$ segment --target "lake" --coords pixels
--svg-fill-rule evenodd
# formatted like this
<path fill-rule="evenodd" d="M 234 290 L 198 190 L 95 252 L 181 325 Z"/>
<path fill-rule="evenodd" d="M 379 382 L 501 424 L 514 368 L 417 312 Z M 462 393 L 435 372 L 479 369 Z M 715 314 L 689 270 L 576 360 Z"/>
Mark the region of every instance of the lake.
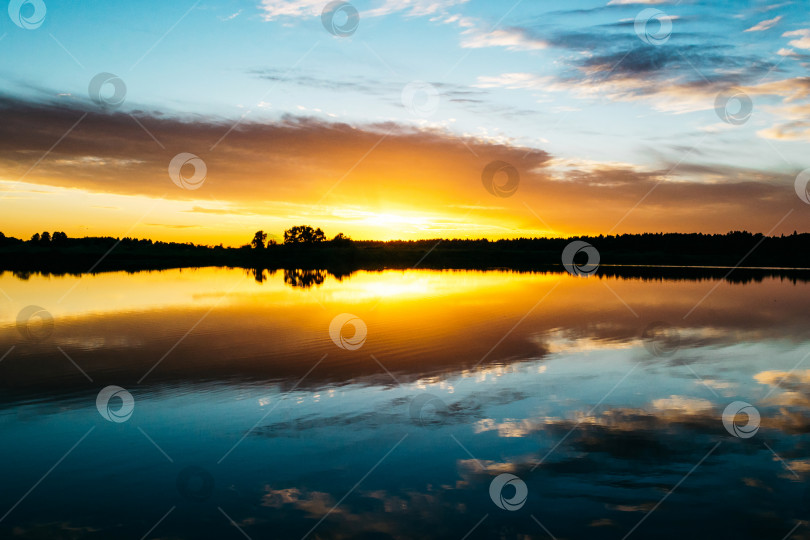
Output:
<path fill-rule="evenodd" d="M 0 275 L 0 480 L 0 537 L 39 538 L 557 538 L 810 538 L 810 360 L 810 287 L 806 281 L 772 277 L 734 282 L 712 279 L 580 277 L 550 272 L 390 270 L 337 277 L 324 272 L 204 268 L 75 276 Z"/>

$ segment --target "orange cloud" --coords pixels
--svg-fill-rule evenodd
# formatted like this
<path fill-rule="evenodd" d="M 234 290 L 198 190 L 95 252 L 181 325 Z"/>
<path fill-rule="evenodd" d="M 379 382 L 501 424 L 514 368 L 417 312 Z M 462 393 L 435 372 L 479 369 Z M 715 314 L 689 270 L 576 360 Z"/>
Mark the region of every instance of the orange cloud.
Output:
<path fill-rule="evenodd" d="M 74 107 L 6 101 L 0 103 L 5 118 L 0 130 L 0 197 L 17 199 L 10 220 L 20 231 L 4 227 L 6 234 L 29 235 L 36 230 L 64 229 L 70 234 L 136 235 L 214 243 L 242 243 L 249 232 L 261 228 L 277 234 L 290 225 L 305 223 L 322 226 L 330 236 L 340 231 L 359 238 L 512 237 L 557 234 L 563 235 L 608 232 L 675 231 L 725 232 L 731 229 L 768 230 L 791 208 L 803 205 L 794 195 L 791 176 L 752 170 L 681 163 L 675 171 L 666 163 L 656 170 L 622 163 L 602 163 L 554 158 L 545 151 L 479 139 L 459 137 L 444 131 L 403 127 L 393 123 L 359 126 L 286 116 L 273 123 L 246 123 L 235 127 L 212 119 L 181 119 L 155 114 L 98 113 Z M 488 193 L 482 182 L 482 170 L 495 159 L 513 165 L 519 174 L 519 187 L 513 196 L 501 198 Z M 206 175 L 198 190 L 181 189 L 169 178 L 168 165 L 180 152 L 196 155 L 205 163 Z M 808 229 L 807 213 L 795 212 L 779 232 Z M 127 229 L 140 218 L 152 228 Z M 45 150 L 65 136 L 47 155 Z"/>

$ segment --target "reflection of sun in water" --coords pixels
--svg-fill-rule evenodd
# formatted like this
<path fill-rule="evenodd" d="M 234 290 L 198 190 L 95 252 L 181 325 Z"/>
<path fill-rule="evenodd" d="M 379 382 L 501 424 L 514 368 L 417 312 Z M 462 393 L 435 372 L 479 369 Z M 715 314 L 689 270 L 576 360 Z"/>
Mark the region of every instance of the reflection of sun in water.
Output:
<path fill-rule="evenodd" d="M 324 293 L 323 301 L 342 303 L 348 305 L 364 301 L 378 302 L 382 298 L 398 301 L 416 300 L 420 302 L 423 310 L 425 301 L 437 301 L 441 298 L 460 295 L 465 297 L 468 304 L 477 303 L 490 294 L 502 295 L 506 291 L 519 290 L 529 285 L 533 288 L 558 281 L 561 276 L 552 274 L 519 274 L 509 273 L 505 275 L 497 272 L 485 273 L 461 270 L 453 271 L 412 270 L 389 270 L 382 273 L 371 271 L 359 271 L 339 282 L 328 278 L 320 289 Z M 578 278 L 570 277 L 572 283 L 579 285 Z"/>
<path fill-rule="evenodd" d="M 390 282 L 384 283 L 380 282 L 376 282 L 368 284 L 366 291 L 369 297 L 379 297 L 422 296 L 430 292 L 432 288 L 428 282 L 425 280 L 423 281 L 400 282 L 402 283 Z"/>

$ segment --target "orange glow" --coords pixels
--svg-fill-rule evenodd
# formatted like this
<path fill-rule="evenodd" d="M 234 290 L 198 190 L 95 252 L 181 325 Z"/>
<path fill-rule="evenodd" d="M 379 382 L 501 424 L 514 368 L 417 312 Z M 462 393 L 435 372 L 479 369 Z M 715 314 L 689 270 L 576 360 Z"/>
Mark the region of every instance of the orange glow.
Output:
<path fill-rule="evenodd" d="M 504 238 L 650 232 L 727 232 L 736 228 L 763 232 L 780 223 L 774 234 L 808 229 L 810 216 L 792 190 L 781 189 L 776 181 L 756 186 L 749 183 L 719 183 L 707 171 L 684 176 L 640 168 L 627 163 L 553 158 L 548 152 L 484 139 L 462 138 L 438 129 L 359 127 L 300 119 L 272 124 L 243 124 L 214 149 L 210 143 L 222 137 L 222 126 L 212 123 L 190 124 L 168 120 L 154 126 L 156 138 L 184 143 L 160 152 L 132 119 L 97 116 L 82 123 L 71 136 L 32 168 L 31 156 L 43 151 L 9 141 L 8 153 L 24 157 L 7 163 L 0 178 L 0 199 L 7 202 L 0 232 L 27 239 L 35 232 L 61 230 L 72 237 L 91 236 L 135 237 L 169 241 L 238 246 L 249 242 L 254 232 L 261 229 L 277 240 L 291 226 L 305 224 L 322 228 L 329 238 L 341 232 L 357 240 L 456 238 Z M 173 157 L 193 149 L 205 164 L 206 175 L 192 191 L 174 183 L 168 173 Z M 481 177 L 493 161 L 507 162 L 519 175 L 517 190 L 505 194 L 486 190 Z M 57 140 L 76 119 L 52 117 L 58 112 L 48 110 L 47 121 L 35 127 L 40 140 Z M 780 222 L 789 207 L 797 210 Z"/>

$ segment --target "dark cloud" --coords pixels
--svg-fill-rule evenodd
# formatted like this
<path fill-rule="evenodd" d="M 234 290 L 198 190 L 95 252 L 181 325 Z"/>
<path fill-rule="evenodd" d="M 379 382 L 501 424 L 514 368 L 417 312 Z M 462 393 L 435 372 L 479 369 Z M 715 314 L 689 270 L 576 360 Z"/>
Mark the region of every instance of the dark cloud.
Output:
<path fill-rule="evenodd" d="M 647 45 L 635 34 L 635 13 L 645 6 L 616 4 L 594 8 L 553 12 L 504 29 L 527 40 L 541 41 L 551 46 L 574 54 L 562 58 L 560 71 L 555 75 L 563 82 L 570 83 L 638 79 L 638 88 L 633 92 L 639 95 L 655 93 L 659 89 L 655 83 L 662 80 L 669 84 L 717 87 L 757 83 L 766 74 L 784 72 L 779 68 L 780 60 L 770 52 L 765 56 L 749 52 L 730 40 L 729 33 L 694 31 L 704 19 L 709 19 L 714 15 L 677 15 L 673 21 L 673 31 L 668 41 L 660 46 Z M 607 13 L 617 13 L 623 10 L 631 13 L 613 22 L 604 23 L 604 17 L 588 17 Z M 556 19 L 575 15 L 581 22 L 574 28 L 555 23 Z M 666 10 L 666 3 L 651 6 Z M 581 25 L 583 21 L 593 20 L 595 24 Z"/>
<path fill-rule="evenodd" d="M 710 45 L 676 45 L 659 47 L 637 45 L 630 49 L 595 55 L 580 60 L 577 64 L 581 71 L 593 68 L 606 68 L 610 70 L 603 79 L 636 78 L 640 77 L 671 80 L 675 78 L 679 79 L 681 84 L 688 86 L 734 86 L 752 83 L 770 72 L 775 71 L 776 62 L 769 60 L 763 60 L 753 56 L 745 56 L 733 54 L 730 47 Z M 645 92 L 645 88 L 640 85 L 639 92 Z M 594 78 L 600 79 L 598 71 Z M 646 92 L 655 92 L 654 88 Z"/>
<path fill-rule="evenodd" d="M 590 208 L 575 224 L 578 230 L 607 231 L 643 198 L 644 204 L 633 212 L 618 231 L 683 231 L 726 232 L 734 228 L 767 232 L 788 210 L 803 207 L 793 190 L 793 175 L 725 166 L 703 162 L 663 163 L 658 168 L 643 170 L 630 165 L 571 162 L 561 166 L 546 152 L 480 139 L 459 137 L 445 131 L 417 129 L 392 123 L 357 125 L 286 115 L 268 123 L 246 122 L 236 125 L 221 119 L 202 117 L 179 118 L 159 113 L 98 111 L 81 102 L 32 103 L 2 97 L 0 104 L 4 119 L 0 129 L 0 162 L 11 179 L 98 192 L 182 199 L 212 198 L 245 213 L 267 213 L 267 203 L 281 205 L 294 216 L 333 195 L 344 203 L 358 206 L 408 203 L 421 210 L 446 212 L 448 201 L 456 205 L 488 205 L 476 219 L 495 220 L 520 230 L 537 227 L 537 219 L 525 210 L 527 204 L 557 230 L 570 223 L 573 209 Z M 481 170 L 494 159 L 509 162 L 520 171 L 519 198 L 488 200 L 481 183 Z M 205 161 L 208 171 L 204 191 L 185 191 L 174 185 L 168 175 L 168 163 L 180 152 L 191 152 Z M 807 212 L 796 212 L 777 233 L 807 227 Z M 202 213 L 224 210 L 214 205 L 197 205 Z"/>
<path fill-rule="evenodd" d="M 331 91 L 354 92 L 366 95 L 383 96 L 394 96 L 398 99 L 403 89 L 410 81 L 388 81 L 377 78 L 372 79 L 360 76 L 354 76 L 349 80 L 338 80 L 334 78 L 297 72 L 291 73 L 276 69 L 261 69 L 248 72 L 254 76 L 281 84 L 288 84 Z M 484 96 L 490 94 L 486 90 L 470 88 L 466 86 L 436 81 L 428 81 L 446 98 L 461 98 L 473 96 Z"/>
<path fill-rule="evenodd" d="M 81 102 L 59 103 L 32 103 L 0 97 L 4 121 L 0 128 L 0 161 L 10 178 L 102 192 L 190 198 L 194 193 L 175 189 L 166 172 L 171 158 L 183 151 L 201 156 L 207 166 L 206 192 L 223 201 L 281 200 L 314 203 L 351 170 L 359 176 L 386 174 L 388 184 L 374 188 L 411 191 L 420 184 L 435 195 L 469 186 L 469 178 L 479 177 L 486 160 L 497 158 L 531 168 L 540 166 L 550 158 L 548 154 L 470 139 L 464 140 L 444 132 L 423 130 L 388 123 L 360 126 L 285 115 L 270 123 L 246 122 L 238 124 L 214 118 L 175 118 L 164 114 L 139 111 L 131 113 L 98 111 Z M 29 171 L 56 141 L 60 141 L 35 168 Z M 413 156 L 419 156 L 419 170 L 413 167 Z M 439 185 L 431 180 L 441 175 L 445 181 Z"/>

